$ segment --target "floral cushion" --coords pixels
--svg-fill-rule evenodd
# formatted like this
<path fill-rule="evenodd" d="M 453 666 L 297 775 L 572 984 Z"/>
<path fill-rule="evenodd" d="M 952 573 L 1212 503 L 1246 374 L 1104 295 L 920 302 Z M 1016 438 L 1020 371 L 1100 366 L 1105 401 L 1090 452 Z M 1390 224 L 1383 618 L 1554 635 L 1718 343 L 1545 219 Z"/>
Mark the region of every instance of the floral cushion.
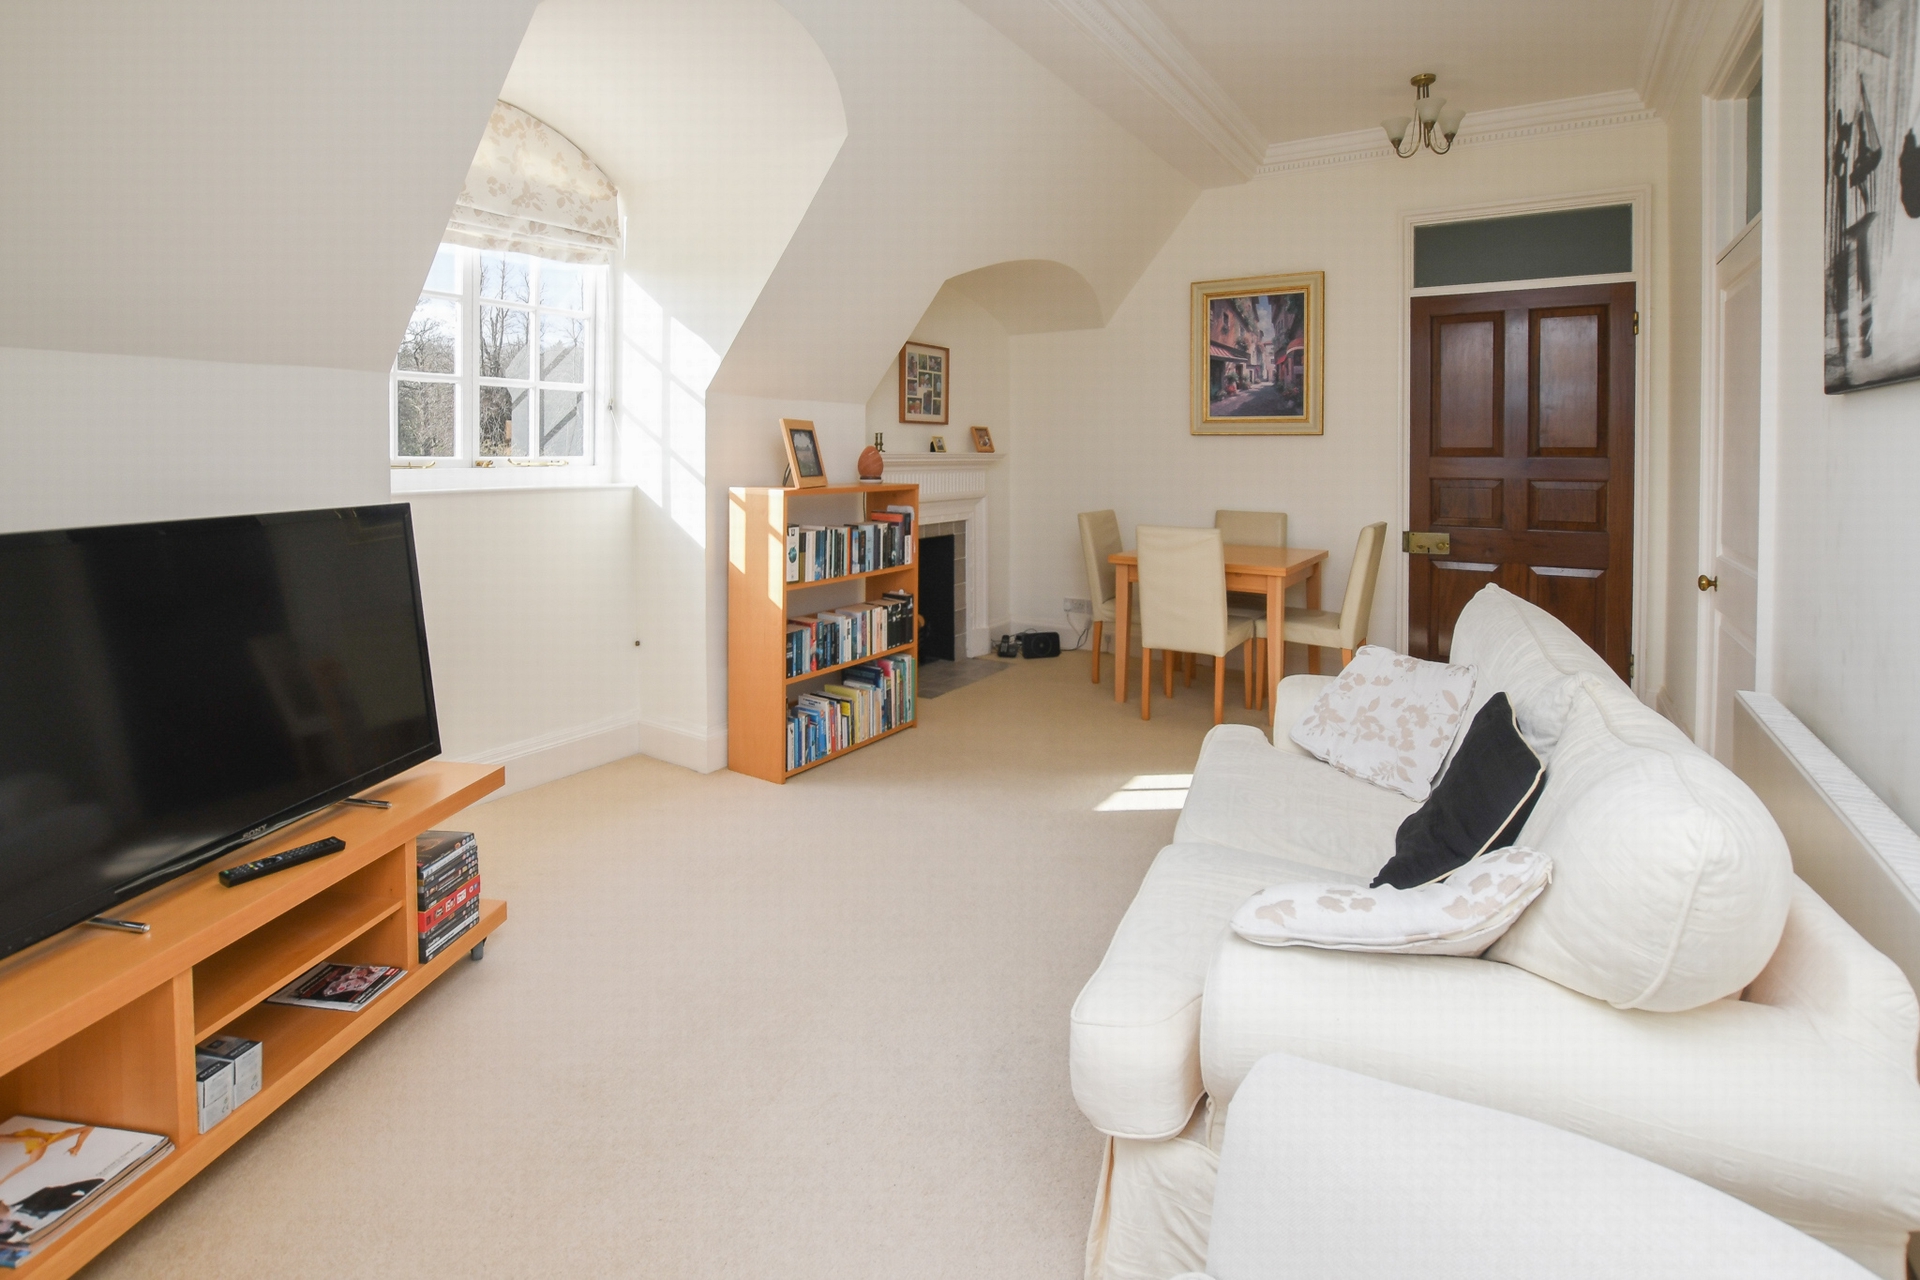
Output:
<path fill-rule="evenodd" d="M 1551 859 L 1535 850 L 1511 847 L 1484 854 L 1461 867 L 1446 879 L 1412 889 L 1360 888 L 1341 882 L 1305 882 L 1270 887 L 1253 896 L 1235 912 L 1230 927 L 1246 940 L 1269 946 L 1306 945 L 1325 949 L 1475 957 L 1495 942 L 1546 887 L 1551 877 Z"/>
<path fill-rule="evenodd" d="M 1417 802 L 1426 801 L 1434 779 L 1464 721 L 1474 686 L 1474 668 L 1424 661 L 1372 645 L 1362 647 L 1336 681 L 1327 687 L 1291 730 L 1291 740 L 1316 757 L 1350 775 L 1400 793 Z"/>

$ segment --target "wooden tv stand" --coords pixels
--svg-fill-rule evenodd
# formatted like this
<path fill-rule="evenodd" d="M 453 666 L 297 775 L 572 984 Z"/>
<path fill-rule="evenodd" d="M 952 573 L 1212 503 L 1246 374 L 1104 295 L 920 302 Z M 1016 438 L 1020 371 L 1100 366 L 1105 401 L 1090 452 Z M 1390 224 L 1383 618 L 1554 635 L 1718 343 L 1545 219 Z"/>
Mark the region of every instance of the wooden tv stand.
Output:
<path fill-rule="evenodd" d="M 479 944 L 507 918 L 506 902 L 483 899 L 478 925 L 424 966 L 418 963 L 414 836 L 440 825 L 502 784 L 505 772 L 496 767 L 432 760 L 366 793 L 391 802 L 390 810 L 335 805 L 111 910 L 112 916 L 150 923 L 146 936 L 78 926 L 0 961 L 0 1120 L 24 1113 L 168 1135 L 174 1151 L 11 1274 L 32 1278 L 70 1276 Z M 205 1135 L 198 1134 L 194 1048 L 221 1031 L 263 1042 L 263 1089 Z M 402 966 L 408 974 L 358 1014 L 263 1003 L 266 997 L 315 964 L 327 960 Z M 344 851 L 232 888 L 219 884 L 217 870 L 328 835 L 345 840 Z"/>

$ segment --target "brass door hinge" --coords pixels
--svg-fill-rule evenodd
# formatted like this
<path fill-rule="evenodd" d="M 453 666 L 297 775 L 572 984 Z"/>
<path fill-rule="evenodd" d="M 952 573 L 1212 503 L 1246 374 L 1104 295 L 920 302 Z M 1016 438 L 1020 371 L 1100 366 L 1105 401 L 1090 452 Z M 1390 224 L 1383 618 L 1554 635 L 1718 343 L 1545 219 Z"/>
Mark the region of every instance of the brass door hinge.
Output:
<path fill-rule="evenodd" d="M 1630 682 L 1634 678 L 1636 662 L 1636 656 L 1630 652 L 1628 663 L 1628 678 Z"/>
<path fill-rule="evenodd" d="M 1443 556 L 1450 555 L 1450 534 L 1441 533 L 1404 531 L 1402 541 L 1403 551 L 1413 554 L 1436 555 Z"/>
<path fill-rule="evenodd" d="M 1632 315 L 1633 334 L 1637 336 L 1640 334 L 1640 314 L 1636 309 Z"/>

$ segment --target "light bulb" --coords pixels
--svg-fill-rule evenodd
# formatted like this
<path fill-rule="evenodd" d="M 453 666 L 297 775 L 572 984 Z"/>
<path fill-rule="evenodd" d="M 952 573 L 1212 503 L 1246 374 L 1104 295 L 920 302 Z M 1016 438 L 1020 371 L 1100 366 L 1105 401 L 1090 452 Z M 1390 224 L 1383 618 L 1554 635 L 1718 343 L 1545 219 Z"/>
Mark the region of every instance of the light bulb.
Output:
<path fill-rule="evenodd" d="M 1382 120 L 1381 126 L 1389 138 L 1392 144 L 1397 148 L 1401 143 L 1411 122 L 1410 117 L 1393 117 Z"/>

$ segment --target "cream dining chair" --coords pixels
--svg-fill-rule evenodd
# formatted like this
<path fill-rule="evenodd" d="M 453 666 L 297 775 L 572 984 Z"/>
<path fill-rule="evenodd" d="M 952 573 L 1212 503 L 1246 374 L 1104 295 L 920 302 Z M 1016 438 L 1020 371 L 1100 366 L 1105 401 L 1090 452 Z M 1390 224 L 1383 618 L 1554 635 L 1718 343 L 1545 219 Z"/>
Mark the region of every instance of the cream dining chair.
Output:
<path fill-rule="evenodd" d="M 1221 530 L 1226 545 L 1247 545 L 1286 548 L 1289 522 L 1285 512 L 1215 510 L 1215 527 Z M 1265 619 L 1266 600 L 1263 594 L 1229 591 L 1229 610 L 1236 616 Z M 1256 702 L 1264 706 L 1263 696 L 1257 693 Z"/>
<path fill-rule="evenodd" d="M 1308 672 L 1319 672 L 1319 647 L 1342 649 L 1342 668 L 1351 661 L 1355 650 L 1366 642 L 1368 625 L 1387 526 L 1384 521 L 1365 526 L 1360 533 L 1342 607 L 1337 611 L 1288 607 L 1285 611 L 1284 641 L 1308 645 Z M 1264 618 L 1256 620 L 1255 633 L 1264 640 L 1266 629 Z M 1262 672 L 1261 693 L 1267 692 L 1268 681 Z"/>
<path fill-rule="evenodd" d="M 1141 621 L 1141 718 L 1150 719 L 1151 652 L 1161 650 L 1165 694 L 1172 696 L 1172 653 L 1205 653 L 1214 658 L 1214 724 L 1222 723 L 1226 656 L 1236 646 L 1244 647 L 1248 671 L 1254 670 L 1253 620 L 1229 616 L 1225 580 L 1224 542 L 1220 530 L 1141 525 L 1136 530 Z M 1246 682 L 1246 706 L 1252 707 L 1253 681 Z"/>
<path fill-rule="evenodd" d="M 1092 683 L 1099 683 L 1104 628 L 1106 624 L 1116 622 L 1116 568 L 1108 557 L 1123 550 L 1119 525 L 1113 510 L 1079 513 L 1078 521 L 1092 616 Z M 1129 620 L 1137 625 L 1140 601 L 1135 593 Z M 1116 653 L 1116 663 L 1126 661 L 1126 655 Z"/>

